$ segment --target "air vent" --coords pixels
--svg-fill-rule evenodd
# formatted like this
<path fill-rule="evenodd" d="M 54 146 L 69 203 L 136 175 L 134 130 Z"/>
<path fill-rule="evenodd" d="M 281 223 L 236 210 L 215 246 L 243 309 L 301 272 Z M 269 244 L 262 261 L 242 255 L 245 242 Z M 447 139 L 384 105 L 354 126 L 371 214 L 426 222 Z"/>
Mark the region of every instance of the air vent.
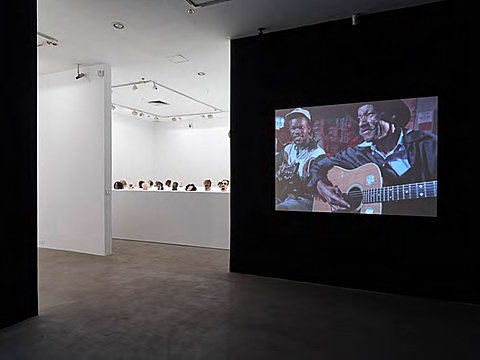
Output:
<path fill-rule="evenodd" d="M 160 100 L 151 100 L 153 101 L 148 101 L 148 103 L 156 106 L 166 105 L 170 105 L 170 104 Z"/>
<path fill-rule="evenodd" d="M 173 56 L 167 57 L 167 61 L 168 60 L 173 63 L 181 63 L 189 61 L 189 59 L 188 59 L 182 55 L 178 54 Z"/>

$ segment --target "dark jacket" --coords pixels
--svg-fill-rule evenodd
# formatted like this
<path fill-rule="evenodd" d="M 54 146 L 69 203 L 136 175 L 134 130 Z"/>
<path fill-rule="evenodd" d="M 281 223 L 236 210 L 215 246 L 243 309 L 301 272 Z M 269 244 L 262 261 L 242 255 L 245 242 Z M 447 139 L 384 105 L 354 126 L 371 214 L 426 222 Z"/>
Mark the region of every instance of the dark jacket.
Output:
<path fill-rule="evenodd" d="M 437 136 L 423 131 L 405 130 L 403 143 L 406 148 L 408 158 L 411 168 L 402 175 L 400 177 L 380 155 L 372 151 L 369 146 L 358 146 L 351 147 L 337 153 L 331 157 L 317 160 L 312 163 L 310 171 L 311 178 L 308 184 L 309 191 L 316 193 L 316 184 L 320 180 L 327 184 L 331 184 L 327 177 L 327 173 L 333 166 L 337 166 L 351 170 L 368 163 L 374 163 L 380 167 L 383 179 L 383 186 L 388 186 L 434 180 L 437 180 Z M 385 203 L 383 209 L 383 213 L 398 214 L 425 215 L 432 215 L 436 214 L 436 199 L 423 199 L 415 200 L 415 205 L 411 201 Z"/>

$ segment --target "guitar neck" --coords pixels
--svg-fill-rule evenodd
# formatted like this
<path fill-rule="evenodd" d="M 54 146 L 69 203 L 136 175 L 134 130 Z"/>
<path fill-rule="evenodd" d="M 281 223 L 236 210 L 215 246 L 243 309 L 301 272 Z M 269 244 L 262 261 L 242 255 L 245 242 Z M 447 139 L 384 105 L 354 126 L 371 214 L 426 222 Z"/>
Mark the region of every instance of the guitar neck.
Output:
<path fill-rule="evenodd" d="M 437 197 L 437 180 L 432 181 L 421 182 L 409 184 L 398 185 L 373 189 L 365 190 L 362 191 L 363 198 L 362 203 L 374 203 L 407 200 L 411 200 L 425 198 L 432 198 Z"/>

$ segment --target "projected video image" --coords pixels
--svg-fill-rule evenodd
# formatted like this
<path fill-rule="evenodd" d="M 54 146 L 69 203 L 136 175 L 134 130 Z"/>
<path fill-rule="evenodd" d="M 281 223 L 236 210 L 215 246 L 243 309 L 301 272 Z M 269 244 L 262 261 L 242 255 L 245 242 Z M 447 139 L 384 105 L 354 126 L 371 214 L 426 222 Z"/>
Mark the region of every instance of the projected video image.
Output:
<path fill-rule="evenodd" d="M 363 102 L 334 105 L 300 107 L 275 110 L 275 209 L 279 211 L 290 211 L 423 216 L 437 216 L 437 119 L 438 97 L 414 98 Z"/>

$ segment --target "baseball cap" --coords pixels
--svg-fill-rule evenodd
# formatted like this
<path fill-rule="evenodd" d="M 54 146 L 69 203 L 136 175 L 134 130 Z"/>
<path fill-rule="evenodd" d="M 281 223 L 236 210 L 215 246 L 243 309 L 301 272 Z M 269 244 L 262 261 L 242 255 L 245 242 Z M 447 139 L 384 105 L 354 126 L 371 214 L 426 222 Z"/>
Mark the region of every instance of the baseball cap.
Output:
<path fill-rule="evenodd" d="M 295 109 L 291 111 L 285 115 L 285 119 L 289 120 L 289 118 L 291 118 L 296 114 L 300 114 L 305 117 L 309 120 L 311 120 L 311 115 L 309 111 L 305 109 L 301 108 L 295 108 Z"/>

